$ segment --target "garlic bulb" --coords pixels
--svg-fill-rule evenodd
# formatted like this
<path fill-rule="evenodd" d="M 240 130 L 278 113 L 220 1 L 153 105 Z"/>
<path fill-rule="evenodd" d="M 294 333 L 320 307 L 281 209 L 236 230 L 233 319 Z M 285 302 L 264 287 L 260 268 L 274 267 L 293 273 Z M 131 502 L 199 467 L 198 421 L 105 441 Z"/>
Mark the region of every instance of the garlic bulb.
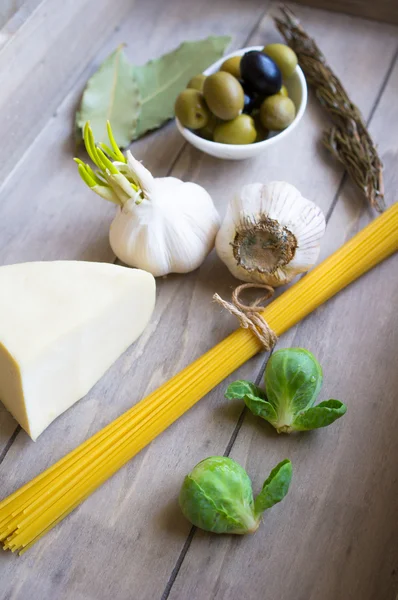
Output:
<path fill-rule="evenodd" d="M 117 209 L 117 213 L 111 225 L 109 239 L 114 253 L 125 263 L 148 271 L 155 276 L 161 276 L 170 273 L 187 273 L 199 267 L 213 247 L 216 234 L 219 228 L 219 217 L 210 196 L 200 185 L 188 182 L 184 183 L 175 177 L 155 178 L 127 151 L 127 162 L 130 172 L 136 175 L 139 186 L 143 192 L 143 199 L 138 205 L 133 197 Z"/>
<path fill-rule="evenodd" d="M 263 283 L 276 287 L 290 282 L 297 274 L 309 270 L 315 263 L 319 254 L 320 240 L 325 230 L 325 219 L 321 210 L 312 202 L 302 197 L 301 193 L 291 184 L 284 182 L 272 182 L 267 184 L 258 183 L 246 185 L 230 204 L 216 239 L 216 249 L 219 256 L 235 277 L 246 282 Z"/>
<path fill-rule="evenodd" d="M 155 178 L 128 150 L 125 157 L 117 146 L 108 123 L 108 134 L 112 148 L 101 145 L 106 154 L 96 146 L 90 127 L 86 123 L 85 132 L 85 142 L 88 153 L 99 169 L 95 172 L 87 165 L 78 159 L 79 171 L 82 177 L 92 190 L 106 199 L 118 205 L 117 213 L 111 225 L 109 237 L 111 247 L 116 256 L 127 265 L 145 270 L 156 276 L 161 276 L 171 273 L 187 273 L 199 267 L 213 247 L 215 239 L 220 223 L 219 216 L 211 198 L 204 188 L 194 183 L 182 181 L 173 177 Z M 114 159 L 113 163 L 107 156 Z"/>

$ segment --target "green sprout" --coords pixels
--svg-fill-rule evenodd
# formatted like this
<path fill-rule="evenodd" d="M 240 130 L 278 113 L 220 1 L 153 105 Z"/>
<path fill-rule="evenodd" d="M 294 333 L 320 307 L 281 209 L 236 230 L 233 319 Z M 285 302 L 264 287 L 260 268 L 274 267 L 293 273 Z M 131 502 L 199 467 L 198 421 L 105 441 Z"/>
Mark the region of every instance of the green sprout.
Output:
<path fill-rule="evenodd" d="M 287 494 L 292 476 L 292 466 L 290 461 L 286 459 L 278 464 L 271 472 L 264 484 L 260 492 L 254 500 L 251 480 L 243 467 L 229 457 L 214 456 L 203 460 L 196 465 L 190 474 L 185 477 L 179 496 L 179 503 L 184 515 L 191 523 L 204 530 L 216 533 L 245 534 L 255 532 L 260 524 L 263 512 L 282 500 Z"/>
<path fill-rule="evenodd" d="M 141 191 L 135 181 L 133 174 L 129 174 L 126 157 L 122 153 L 115 140 L 110 123 L 111 122 L 107 121 L 107 130 L 110 146 L 104 144 L 96 145 L 93 133 L 88 120 L 85 125 L 83 138 L 87 153 L 97 169 L 93 170 L 88 164 L 77 158 L 73 158 L 78 165 L 78 171 L 82 179 L 90 189 L 105 199 L 122 207 L 130 198 L 134 198 L 137 204 L 142 202 Z"/>
<path fill-rule="evenodd" d="M 268 362 L 265 373 L 265 392 L 257 386 L 247 381 L 237 381 L 229 385 L 224 396 L 229 399 L 243 399 L 246 405 L 253 414 L 266 420 L 280 433 L 310 430 L 327 426 L 345 414 L 347 406 L 338 400 L 332 399 L 314 405 L 322 385 L 323 378 L 321 366 L 310 351 L 300 348 L 280 349 L 272 355 Z"/>

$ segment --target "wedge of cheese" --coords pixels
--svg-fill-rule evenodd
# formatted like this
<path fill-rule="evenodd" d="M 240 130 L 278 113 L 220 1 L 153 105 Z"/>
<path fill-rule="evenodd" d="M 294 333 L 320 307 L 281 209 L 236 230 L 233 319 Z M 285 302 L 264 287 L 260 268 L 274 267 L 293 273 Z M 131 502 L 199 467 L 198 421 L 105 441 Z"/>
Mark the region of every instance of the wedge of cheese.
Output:
<path fill-rule="evenodd" d="M 25 263 L 0 267 L 0 400 L 34 441 L 52 421 L 85 395 L 113 363 L 140 335 L 148 323 L 155 305 L 155 281 L 152 275 L 144 271 L 109 264 L 71 261 Z"/>

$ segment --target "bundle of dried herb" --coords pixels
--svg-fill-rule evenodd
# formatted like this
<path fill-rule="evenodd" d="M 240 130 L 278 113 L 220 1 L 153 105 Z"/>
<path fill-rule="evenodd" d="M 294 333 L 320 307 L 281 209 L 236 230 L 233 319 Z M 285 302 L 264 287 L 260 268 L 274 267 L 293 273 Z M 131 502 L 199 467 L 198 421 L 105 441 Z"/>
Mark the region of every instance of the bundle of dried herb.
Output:
<path fill-rule="evenodd" d="M 308 82 L 314 89 L 319 102 L 326 108 L 332 118 L 334 124 L 331 128 L 324 132 L 322 140 L 324 144 L 330 151 L 343 165 L 355 183 L 364 194 L 372 207 L 381 213 L 385 208 L 382 167 L 382 163 L 359 110 L 351 101 L 347 93 L 339 80 L 328 65 L 324 56 L 313 39 L 306 33 L 293 13 L 286 7 L 280 7 L 285 19 L 274 19 L 278 29 L 298 57 L 299 63 L 305 74 Z"/>

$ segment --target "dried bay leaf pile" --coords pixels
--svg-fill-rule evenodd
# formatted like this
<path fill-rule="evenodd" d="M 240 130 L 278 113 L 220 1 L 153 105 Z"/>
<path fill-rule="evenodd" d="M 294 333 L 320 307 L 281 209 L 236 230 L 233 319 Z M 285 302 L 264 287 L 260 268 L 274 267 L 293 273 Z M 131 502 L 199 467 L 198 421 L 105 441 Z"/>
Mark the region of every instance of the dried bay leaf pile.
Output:
<path fill-rule="evenodd" d="M 107 142 L 107 133 L 106 122 L 110 121 L 117 144 L 123 148 L 149 131 L 157 128 L 174 116 L 174 103 L 179 93 L 184 89 L 191 78 L 204 70 L 223 55 L 231 40 L 229 36 L 212 36 L 203 40 L 183 43 L 175 50 L 141 66 L 132 65 L 127 59 L 121 46 L 116 49 L 102 64 L 97 71 L 88 81 L 82 97 L 81 103 L 76 115 L 76 130 L 80 136 L 86 121 L 90 121 L 95 139 L 102 143 Z"/>

